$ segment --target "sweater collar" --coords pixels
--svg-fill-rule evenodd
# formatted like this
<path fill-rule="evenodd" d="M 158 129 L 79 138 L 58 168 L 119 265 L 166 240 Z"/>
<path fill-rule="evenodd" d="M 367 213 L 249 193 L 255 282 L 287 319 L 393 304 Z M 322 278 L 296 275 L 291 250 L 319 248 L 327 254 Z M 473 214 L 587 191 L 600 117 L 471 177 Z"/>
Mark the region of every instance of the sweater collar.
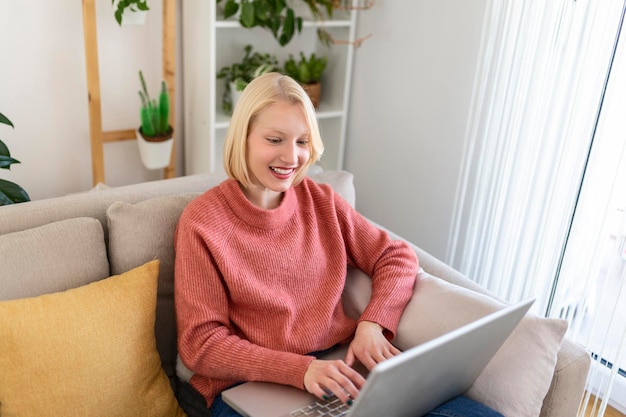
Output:
<path fill-rule="evenodd" d="M 240 187 L 239 182 L 233 179 L 230 179 L 223 182 L 220 187 L 227 203 L 234 215 L 247 224 L 253 227 L 269 230 L 281 227 L 290 219 L 296 209 L 297 203 L 296 193 L 294 187 L 290 187 L 285 193 L 279 206 L 270 210 L 266 210 L 258 207 L 251 203 L 247 198 Z"/>

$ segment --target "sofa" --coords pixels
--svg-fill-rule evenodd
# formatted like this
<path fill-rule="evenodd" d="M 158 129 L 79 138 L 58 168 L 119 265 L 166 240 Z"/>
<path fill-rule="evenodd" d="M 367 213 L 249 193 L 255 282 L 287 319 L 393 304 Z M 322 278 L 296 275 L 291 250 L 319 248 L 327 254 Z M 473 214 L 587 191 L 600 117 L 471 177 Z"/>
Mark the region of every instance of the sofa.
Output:
<path fill-rule="evenodd" d="M 177 362 L 175 314 L 173 296 L 174 230 L 183 208 L 195 197 L 224 179 L 224 174 L 203 174 L 131 185 L 0 207 L 0 416 L 183 416 L 175 397 L 182 378 L 187 378 L 184 366 Z M 575 417 L 582 396 L 590 361 L 587 351 L 564 335 L 567 325 L 564 321 L 527 315 L 466 395 L 487 403 L 510 417 L 536 416 Z M 395 343 L 402 349 L 424 342 L 505 305 L 477 284 L 413 244 L 421 267 L 413 297 L 402 318 Z M 349 268 L 344 301 L 346 311 L 357 316 L 369 299 L 369 277 L 357 270 Z M 311 176 L 317 181 L 329 184 L 354 206 L 355 194 L 352 175 L 344 171 L 325 171 Z"/>

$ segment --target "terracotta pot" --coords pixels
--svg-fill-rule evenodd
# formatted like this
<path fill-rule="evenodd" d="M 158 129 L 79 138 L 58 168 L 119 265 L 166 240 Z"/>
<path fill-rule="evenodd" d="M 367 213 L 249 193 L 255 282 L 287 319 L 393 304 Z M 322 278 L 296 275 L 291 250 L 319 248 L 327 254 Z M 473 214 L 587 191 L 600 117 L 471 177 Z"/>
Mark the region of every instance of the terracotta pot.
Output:
<path fill-rule="evenodd" d="M 321 83 L 319 82 L 314 82 L 316 83 L 303 84 L 303 87 L 309 96 L 315 108 L 317 108 L 320 102 L 321 98 Z"/>

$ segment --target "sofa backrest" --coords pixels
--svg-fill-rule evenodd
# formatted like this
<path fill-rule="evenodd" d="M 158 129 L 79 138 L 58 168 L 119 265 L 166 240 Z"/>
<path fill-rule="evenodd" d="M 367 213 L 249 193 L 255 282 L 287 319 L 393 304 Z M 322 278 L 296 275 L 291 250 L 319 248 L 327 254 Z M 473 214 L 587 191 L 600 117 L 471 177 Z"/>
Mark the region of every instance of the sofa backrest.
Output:
<path fill-rule="evenodd" d="M 200 174 L 171 179 L 147 182 L 120 187 L 71 195 L 55 198 L 32 201 L 25 203 L 4 206 L 0 206 L 0 235 L 13 232 L 30 229 L 57 221 L 81 217 L 90 217 L 101 221 L 106 239 L 107 233 L 106 211 L 111 204 L 117 201 L 135 203 L 159 196 L 204 191 L 219 183 L 226 177 L 222 174 Z"/>

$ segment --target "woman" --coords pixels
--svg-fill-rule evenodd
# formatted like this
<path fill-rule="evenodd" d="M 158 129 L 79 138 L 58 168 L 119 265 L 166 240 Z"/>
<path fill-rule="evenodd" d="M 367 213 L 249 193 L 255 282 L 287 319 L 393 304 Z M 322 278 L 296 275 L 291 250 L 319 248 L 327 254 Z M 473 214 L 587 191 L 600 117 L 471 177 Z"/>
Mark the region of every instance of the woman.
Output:
<path fill-rule="evenodd" d="M 356 398 L 365 381 L 352 367 L 357 360 L 370 369 L 376 364 L 400 352 L 391 344 L 401 315 L 413 292 L 418 263 L 414 251 L 403 242 L 391 240 L 387 234 L 374 227 L 328 186 L 318 184 L 306 177 L 308 167 L 320 158 L 323 148 L 313 106 L 301 86 L 287 76 L 271 73 L 255 79 L 244 91 L 234 111 L 224 146 L 224 163 L 229 179 L 194 200 L 184 211 L 177 228 L 175 294 L 178 331 L 178 348 L 182 360 L 194 374 L 190 385 L 184 385 L 180 403 L 191 417 L 198 408 L 202 416 L 210 408 L 214 417 L 238 416 L 219 396 L 223 390 L 243 381 L 265 381 L 295 386 L 324 399 L 331 392 L 348 405 Z M 372 277 L 373 292 L 369 304 L 358 321 L 344 315 L 341 298 L 348 264 L 357 267 Z M 312 354 L 348 342 L 349 346 L 345 360 L 324 361 Z"/>

